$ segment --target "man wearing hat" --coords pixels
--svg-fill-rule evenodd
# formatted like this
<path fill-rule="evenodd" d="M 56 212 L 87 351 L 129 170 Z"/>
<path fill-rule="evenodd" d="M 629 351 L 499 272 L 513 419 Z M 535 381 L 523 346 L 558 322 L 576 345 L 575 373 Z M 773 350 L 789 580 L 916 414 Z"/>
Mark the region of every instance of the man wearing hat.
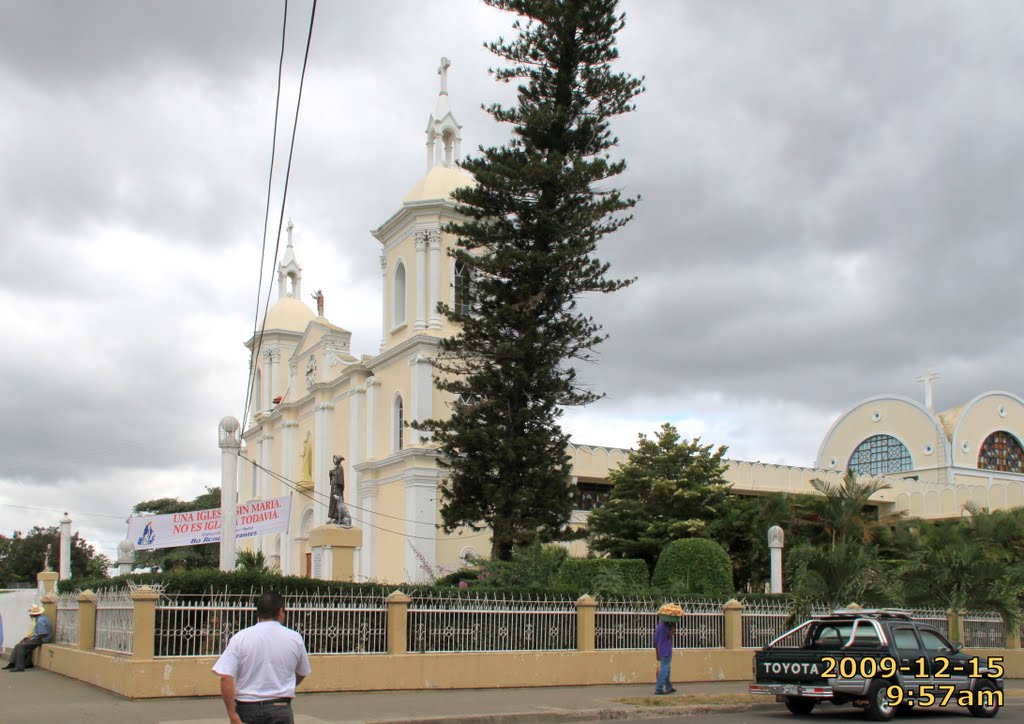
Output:
<path fill-rule="evenodd" d="M 49 642 L 51 635 L 51 624 L 42 607 L 38 605 L 34 605 L 27 609 L 32 621 L 24 638 L 15 646 L 5 669 L 15 672 L 25 671 L 27 662 L 31 667 L 31 655 L 33 651 L 44 643 Z"/>

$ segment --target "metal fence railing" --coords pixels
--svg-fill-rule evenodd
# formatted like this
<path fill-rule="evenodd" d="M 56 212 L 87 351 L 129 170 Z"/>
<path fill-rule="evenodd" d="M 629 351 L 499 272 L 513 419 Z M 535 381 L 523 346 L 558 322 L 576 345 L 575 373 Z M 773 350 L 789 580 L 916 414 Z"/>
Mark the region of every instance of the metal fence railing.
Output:
<path fill-rule="evenodd" d="M 383 592 L 367 594 L 349 594 L 329 592 L 285 596 L 285 625 L 302 634 L 308 653 L 321 655 L 367 653 L 385 653 L 387 649 L 387 610 Z M 178 656 L 215 656 L 221 653 L 235 632 L 257 623 L 256 604 L 257 594 L 211 594 L 202 596 L 164 595 L 156 606 L 155 654 L 159 657 Z"/>
<path fill-rule="evenodd" d="M 62 593 L 57 595 L 57 618 L 54 642 L 71 646 L 78 646 L 78 632 L 79 610 L 78 593 Z"/>
<path fill-rule="evenodd" d="M 117 653 L 131 653 L 133 640 L 134 606 L 128 590 L 120 591 L 101 591 L 97 594 L 96 613 L 95 648 L 99 650 Z"/>
<path fill-rule="evenodd" d="M 595 648 L 600 649 L 653 649 L 653 632 L 658 621 L 657 612 L 662 602 L 647 598 L 629 598 L 602 601 L 595 612 Z M 724 612 L 720 601 L 693 600 L 679 602 L 686 614 L 676 630 L 673 643 L 676 648 L 722 648 L 725 644 Z"/>
<path fill-rule="evenodd" d="M 919 623 L 926 624 L 939 631 L 944 637 L 949 638 L 949 621 L 947 613 L 943 610 L 939 609 L 914 609 L 910 611 L 911 619 Z"/>
<path fill-rule="evenodd" d="M 964 646 L 975 648 L 1002 648 L 1004 644 L 1004 624 L 1000 614 L 993 612 L 968 611 L 962 619 L 963 628 Z"/>
<path fill-rule="evenodd" d="M 741 632 L 742 648 L 762 648 L 783 634 L 790 628 L 791 611 L 787 602 L 783 601 L 754 601 L 745 603 L 741 618 Z M 798 646 L 803 642 L 792 644 L 786 644 Z"/>
<path fill-rule="evenodd" d="M 408 610 L 407 646 L 408 652 L 457 652 L 568 650 L 576 649 L 576 602 L 573 598 L 543 600 L 486 594 L 482 596 L 450 597 L 421 596 L 413 599 Z"/>

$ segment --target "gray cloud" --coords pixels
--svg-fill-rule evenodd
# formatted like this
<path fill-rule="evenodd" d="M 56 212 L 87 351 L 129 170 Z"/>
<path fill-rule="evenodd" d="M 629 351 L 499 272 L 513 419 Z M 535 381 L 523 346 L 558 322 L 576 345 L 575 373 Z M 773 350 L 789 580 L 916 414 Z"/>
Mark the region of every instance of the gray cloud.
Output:
<path fill-rule="evenodd" d="M 637 112 L 614 123 L 630 166 L 619 185 L 644 197 L 633 222 L 599 248 L 616 276 L 639 278 L 633 288 L 585 303 L 612 336 L 582 375 L 609 398 L 569 418 L 579 441 L 626 445 L 670 419 L 745 458 L 809 465 L 831 418 L 863 397 L 886 392 L 921 397 L 914 376 L 938 368 L 937 406 L 954 406 L 989 388 L 1024 392 L 1017 267 L 1022 229 L 1024 96 L 1021 92 L 1023 10 L 1014 2 L 693 3 L 627 3 L 620 68 L 647 76 Z M 218 476 L 215 424 L 225 414 L 241 415 L 265 202 L 281 7 L 247 3 L 60 3 L 0 4 L 0 81 L 6 92 L 0 124 L 0 319 L 7 343 L 0 367 L 0 500 L 17 501 L 30 490 L 45 490 L 82 513 L 123 515 L 137 501 L 165 494 L 193 497 Z M 480 110 L 479 103 L 509 99 L 514 89 L 492 83 L 482 42 L 509 31 L 510 19 L 469 0 L 434 6 L 410 0 L 382 5 L 320 4 L 304 94 L 286 215 L 295 219 L 305 286 L 324 288 L 331 320 L 353 331 L 356 353 L 373 353 L 380 338 L 379 245 L 367 232 L 388 218 L 423 171 L 423 125 L 437 95 L 435 64 L 442 54 L 452 58 L 451 99 L 464 128 L 465 149 L 502 142 L 507 133 Z M 278 151 L 283 158 L 295 98 L 308 6 L 292 3 Z M 75 517 L 103 545 L 124 535 L 116 518 Z M 0 530 L 27 528 L 32 512 L 0 512 Z M 279 200 L 284 164 L 278 165 L 274 197 Z M 271 244 L 279 211 L 272 208 Z"/>

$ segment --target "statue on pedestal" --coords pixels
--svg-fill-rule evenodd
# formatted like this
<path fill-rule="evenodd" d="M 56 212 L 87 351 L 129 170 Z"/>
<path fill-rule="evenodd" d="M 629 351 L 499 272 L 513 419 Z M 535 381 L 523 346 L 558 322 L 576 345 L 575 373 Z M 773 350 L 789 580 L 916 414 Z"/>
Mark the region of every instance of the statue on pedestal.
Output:
<path fill-rule="evenodd" d="M 301 464 L 300 477 L 298 483 L 307 487 L 312 487 L 313 483 L 313 442 L 311 433 L 307 432 L 303 443 L 303 447 L 300 458 Z"/>
<path fill-rule="evenodd" d="M 330 493 L 330 501 L 327 521 L 348 528 L 352 527 L 352 521 L 344 500 L 344 491 L 345 487 L 343 462 L 344 458 L 340 455 L 333 455 L 333 461 L 335 465 L 329 474 L 331 484 Z"/>

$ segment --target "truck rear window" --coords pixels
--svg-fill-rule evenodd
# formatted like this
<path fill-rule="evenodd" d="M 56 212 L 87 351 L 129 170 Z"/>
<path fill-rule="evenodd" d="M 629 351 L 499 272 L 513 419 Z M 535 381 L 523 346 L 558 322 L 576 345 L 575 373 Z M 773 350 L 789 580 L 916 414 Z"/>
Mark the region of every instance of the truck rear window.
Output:
<path fill-rule="evenodd" d="M 811 634 L 808 640 L 808 647 L 818 649 L 861 648 L 875 648 L 881 644 L 877 631 L 871 623 L 866 621 L 841 621 L 837 622 L 822 622 Z"/>

